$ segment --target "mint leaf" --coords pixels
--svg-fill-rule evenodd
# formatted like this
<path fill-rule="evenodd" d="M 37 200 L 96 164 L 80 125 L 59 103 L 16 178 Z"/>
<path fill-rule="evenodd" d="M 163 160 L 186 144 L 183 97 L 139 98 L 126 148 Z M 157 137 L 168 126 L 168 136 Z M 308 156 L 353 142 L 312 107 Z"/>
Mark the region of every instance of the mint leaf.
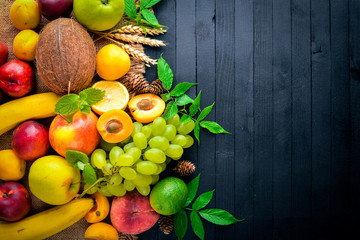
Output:
<path fill-rule="evenodd" d="M 173 82 L 173 73 L 166 61 L 161 56 L 158 60 L 157 68 L 158 74 L 159 79 L 162 81 L 163 86 L 166 90 L 170 90 L 171 87 Z"/>
<path fill-rule="evenodd" d="M 174 215 L 174 227 L 175 233 L 179 240 L 182 240 L 184 237 L 186 233 L 188 225 L 188 222 L 187 215 L 184 209 L 182 209 Z"/>
<path fill-rule="evenodd" d="M 181 118 L 179 123 L 184 123 L 188 122 L 192 120 L 190 116 L 186 114 L 183 114 Z"/>
<path fill-rule="evenodd" d="M 172 101 L 168 103 L 162 116 L 165 120 L 169 120 L 168 119 L 173 117 L 174 116 L 178 113 L 178 109 L 176 103 Z"/>
<path fill-rule="evenodd" d="M 75 165 L 78 161 L 80 161 L 86 164 L 87 163 L 89 162 L 89 159 L 87 155 L 79 151 L 71 150 L 67 150 L 65 154 L 65 158 L 71 165 Z"/>
<path fill-rule="evenodd" d="M 96 182 L 97 178 L 95 171 L 91 165 L 90 164 L 86 164 L 82 173 L 85 183 L 86 183 L 90 186 Z"/>
<path fill-rule="evenodd" d="M 194 102 L 194 100 L 187 95 L 185 94 L 182 95 L 176 98 L 176 104 L 179 106 L 183 106 Z"/>
<path fill-rule="evenodd" d="M 200 106 L 201 90 L 190 107 L 189 112 L 189 114 L 192 118 L 198 111 Z"/>
<path fill-rule="evenodd" d="M 200 174 L 198 174 L 198 176 L 192 180 L 187 184 L 188 194 L 187 199 L 185 205 L 186 208 L 193 200 L 194 199 L 198 189 L 199 183 Z"/>
<path fill-rule="evenodd" d="M 217 134 L 222 133 L 226 133 L 230 134 L 230 133 L 222 128 L 218 123 L 210 121 L 201 121 L 200 124 L 201 127 L 205 128 L 211 132 L 212 133 Z"/>
<path fill-rule="evenodd" d="M 195 201 L 192 206 L 193 209 L 197 211 L 205 207 L 211 200 L 212 199 L 214 190 L 211 191 L 207 192 L 206 192 L 200 195 Z"/>
<path fill-rule="evenodd" d="M 191 225 L 194 233 L 202 240 L 204 239 L 205 232 L 204 231 L 204 227 L 202 222 L 197 212 L 193 210 L 190 215 Z"/>
<path fill-rule="evenodd" d="M 89 105 L 93 105 L 101 101 L 105 96 L 105 91 L 100 89 L 94 88 L 87 88 L 79 93 L 81 97 L 81 94 L 86 94 L 86 98 L 85 100 Z"/>
<path fill-rule="evenodd" d="M 192 86 L 197 85 L 197 83 L 193 83 L 184 82 L 177 84 L 171 92 L 170 91 L 171 96 L 178 97 L 182 95 L 189 90 Z"/>
<path fill-rule="evenodd" d="M 144 4 L 144 8 L 149 8 L 161 1 L 162 0 L 147 0 L 145 6 Z"/>
<path fill-rule="evenodd" d="M 213 103 L 213 104 L 203 109 L 199 115 L 197 119 L 199 121 L 203 120 L 206 116 L 208 116 L 212 109 L 215 103 Z"/>
<path fill-rule="evenodd" d="M 229 225 L 233 223 L 242 221 L 243 220 L 239 220 L 232 216 L 231 214 L 224 210 L 220 209 L 206 209 L 199 211 L 200 216 L 210 222 L 219 225 Z"/>
<path fill-rule="evenodd" d="M 125 11 L 127 16 L 133 19 L 136 19 L 137 11 L 135 3 L 135 1 L 131 0 L 125 0 Z"/>
<path fill-rule="evenodd" d="M 145 19 L 145 20 L 154 25 L 155 25 L 159 24 L 157 19 L 155 15 L 149 10 L 148 9 L 144 9 L 141 11 L 143 16 Z"/>
<path fill-rule="evenodd" d="M 170 93 L 164 93 L 166 94 L 161 94 L 161 97 L 165 102 L 169 100 L 171 96 L 170 97 Z"/>
<path fill-rule="evenodd" d="M 78 109 L 78 102 L 80 98 L 78 95 L 74 94 L 68 94 L 70 95 L 65 95 L 61 97 L 55 105 L 55 112 L 56 114 L 65 115 L 69 115 L 75 113 Z"/>
<path fill-rule="evenodd" d="M 79 161 L 73 166 L 76 168 L 80 170 L 84 170 L 84 169 L 86 165 L 87 164 L 82 163 L 84 162 Z"/>
<path fill-rule="evenodd" d="M 199 145 L 200 145 L 200 141 L 199 138 L 200 130 L 199 123 L 197 120 L 195 123 L 194 131 L 194 135 L 197 140 Z"/>
<path fill-rule="evenodd" d="M 80 102 L 79 107 L 79 108 L 81 112 L 86 114 L 90 114 L 91 110 L 91 109 L 90 105 L 86 102 Z"/>

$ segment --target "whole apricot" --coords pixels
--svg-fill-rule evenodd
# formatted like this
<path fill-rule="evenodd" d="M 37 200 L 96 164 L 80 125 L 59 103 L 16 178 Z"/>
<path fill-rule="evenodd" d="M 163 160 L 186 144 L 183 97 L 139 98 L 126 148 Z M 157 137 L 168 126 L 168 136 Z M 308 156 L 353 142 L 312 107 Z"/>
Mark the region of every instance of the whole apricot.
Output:
<path fill-rule="evenodd" d="M 94 206 L 85 216 L 86 221 L 90 223 L 94 223 L 99 222 L 106 218 L 109 212 L 110 206 L 109 202 L 107 197 L 102 195 L 98 192 L 95 193 L 90 196 L 93 198 L 94 198 L 95 202 Z"/>
<path fill-rule="evenodd" d="M 40 23 L 41 15 L 38 5 L 37 1 L 33 0 L 16 0 L 12 5 L 10 11 L 10 19 L 13 24 L 16 28 L 20 30 L 31 29 L 36 28 L 39 24 Z"/>
<path fill-rule="evenodd" d="M 107 240 L 118 240 L 118 233 L 116 229 L 111 225 L 103 222 L 99 222 L 91 225 L 86 229 L 85 234 L 85 239 Z"/>
<path fill-rule="evenodd" d="M 18 59 L 28 61 L 33 61 L 35 58 L 35 51 L 37 44 L 39 36 L 37 33 L 32 30 L 28 29 L 24 30 L 23 30 L 17 34 L 13 41 L 13 48 L 14 54 Z"/>
<path fill-rule="evenodd" d="M 17 181 L 24 177 L 26 167 L 26 163 L 25 160 L 21 159 L 17 156 L 13 150 L 9 149 L 8 150 L 4 150 L 0 151 L 0 179 L 6 181 Z"/>
<path fill-rule="evenodd" d="M 147 123 L 151 122 L 158 117 L 161 116 L 165 109 L 165 103 L 161 98 L 156 95 L 148 93 L 146 94 L 141 94 L 137 95 L 130 100 L 128 104 L 128 106 L 130 110 L 130 112 L 136 121 L 143 123 Z"/>

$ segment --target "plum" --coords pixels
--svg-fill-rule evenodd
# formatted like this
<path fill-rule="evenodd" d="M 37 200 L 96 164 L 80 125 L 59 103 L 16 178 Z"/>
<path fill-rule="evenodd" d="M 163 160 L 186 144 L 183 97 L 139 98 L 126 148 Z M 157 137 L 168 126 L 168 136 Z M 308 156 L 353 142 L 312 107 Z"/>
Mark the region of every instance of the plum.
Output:
<path fill-rule="evenodd" d="M 60 17 L 67 17 L 71 14 L 73 4 L 73 0 L 38 0 L 38 2 L 41 14 L 47 19 L 49 20 L 53 20 Z"/>

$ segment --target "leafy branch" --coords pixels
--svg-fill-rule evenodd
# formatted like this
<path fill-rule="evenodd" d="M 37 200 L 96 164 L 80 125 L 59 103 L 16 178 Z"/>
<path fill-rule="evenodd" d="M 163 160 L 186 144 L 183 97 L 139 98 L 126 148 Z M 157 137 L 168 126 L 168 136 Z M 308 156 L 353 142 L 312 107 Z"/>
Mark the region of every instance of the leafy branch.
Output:
<path fill-rule="evenodd" d="M 173 73 L 167 62 L 161 56 L 158 60 L 157 70 L 158 72 L 158 76 L 167 92 L 161 96 L 164 101 L 168 103 L 166 107 L 162 117 L 166 120 L 173 117 L 178 113 L 182 114 L 180 121 L 180 123 L 185 123 L 192 120 L 195 122 L 194 135 L 200 145 L 200 140 L 199 136 L 200 132 L 200 127 L 204 128 L 214 134 L 225 133 L 229 134 L 229 132 L 222 128 L 218 123 L 211 121 L 205 121 L 204 119 L 209 115 L 212 110 L 215 103 L 206 107 L 201 111 L 200 106 L 201 95 L 202 91 L 200 91 L 194 100 L 185 93 L 193 86 L 198 85 L 195 83 L 183 82 L 178 84 L 171 90 L 173 83 Z M 195 116 L 198 114 L 197 119 Z M 179 111 L 179 107 L 182 108 Z"/>
<path fill-rule="evenodd" d="M 188 225 L 188 218 L 185 210 L 190 210 L 190 221 L 193 231 L 199 238 L 203 240 L 205 235 L 204 227 L 201 218 L 202 218 L 214 224 L 219 225 L 229 225 L 237 222 L 244 221 L 236 218 L 228 212 L 224 210 L 220 209 L 203 209 L 208 205 L 212 198 L 215 190 L 210 191 L 200 194 L 196 199 L 195 198 L 199 186 L 200 174 L 187 184 L 188 192 L 188 196 L 184 208 L 178 212 L 174 216 L 174 223 L 175 233 L 178 239 L 181 240 L 183 239 L 186 233 Z M 190 208 L 188 207 L 192 201 L 193 203 Z"/>

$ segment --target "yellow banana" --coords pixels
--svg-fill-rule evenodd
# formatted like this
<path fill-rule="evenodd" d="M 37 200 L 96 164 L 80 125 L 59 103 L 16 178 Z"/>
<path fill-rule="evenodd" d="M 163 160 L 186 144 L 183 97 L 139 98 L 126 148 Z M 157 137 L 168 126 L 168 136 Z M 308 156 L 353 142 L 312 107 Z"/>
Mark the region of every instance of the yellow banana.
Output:
<path fill-rule="evenodd" d="M 18 124 L 26 120 L 31 119 L 36 119 L 50 117 L 55 115 L 54 111 L 56 103 L 60 97 L 54 93 L 50 92 L 46 93 L 41 93 L 28 96 L 24 97 L 14 100 L 8 102 L 0 105 L 0 135 L 8 131 L 13 128 Z"/>
<path fill-rule="evenodd" d="M 17 222 L 9 223 L 4 222 L 0 222 L 0 239 L 23 240 L 33 240 L 44 239 L 53 235 L 65 229 L 78 221 L 85 216 L 88 211 L 94 206 L 93 199 L 87 198 L 83 198 L 81 199 L 76 199 L 64 205 L 57 206 L 34 215 L 28 217 Z"/>

